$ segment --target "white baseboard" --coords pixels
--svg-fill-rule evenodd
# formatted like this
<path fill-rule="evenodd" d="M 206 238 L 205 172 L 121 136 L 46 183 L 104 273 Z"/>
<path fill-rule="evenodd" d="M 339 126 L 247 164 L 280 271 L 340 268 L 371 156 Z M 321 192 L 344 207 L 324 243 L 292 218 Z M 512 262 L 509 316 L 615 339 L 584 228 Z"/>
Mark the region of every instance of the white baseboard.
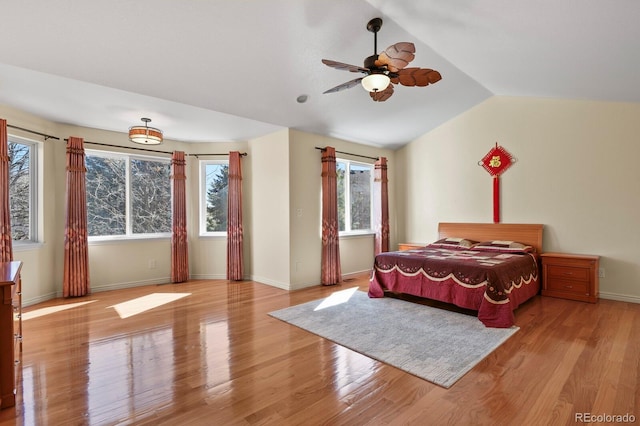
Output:
<path fill-rule="evenodd" d="M 342 274 L 342 278 L 343 282 L 345 282 L 355 278 L 359 278 L 362 274 L 371 275 L 372 270 L 369 269 L 364 270 Z M 310 287 L 322 285 L 321 284 L 319 279 L 316 281 L 304 283 L 299 283 L 291 286 L 289 290 L 297 290 Z"/>
<path fill-rule="evenodd" d="M 60 297 L 57 293 L 50 293 L 46 295 L 42 295 L 35 298 L 29 299 L 23 299 L 22 302 L 22 307 L 26 307 L 40 303 Z"/>
<path fill-rule="evenodd" d="M 108 291 L 143 286 L 159 284 L 166 284 L 170 283 L 170 278 L 158 278 L 149 280 L 130 282 L 105 284 L 96 286 L 92 285 L 90 289 L 90 294 Z M 22 302 L 23 307 L 27 307 L 33 305 L 49 300 L 63 297 L 63 292 L 61 290 L 51 293 L 30 299 L 23 299 Z"/>
<path fill-rule="evenodd" d="M 162 278 L 157 278 L 146 280 L 130 282 L 116 283 L 107 284 L 95 286 L 93 284 L 91 287 L 91 293 L 95 293 L 99 292 L 115 290 L 129 288 L 159 284 L 168 284 L 171 282 L 169 277 Z"/>
<path fill-rule="evenodd" d="M 291 287 L 289 283 L 285 283 L 273 280 L 258 276 L 252 275 L 251 275 L 249 279 L 253 281 L 279 288 L 285 290 L 291 290 Z"/>
<path fill-rule="evenodd" d="M 362 271 L 347 273 L 349 274 L 343 274 L 342 276 L 343 280 L 347 280 L 358 277 L 363 274 L 366 274 L 371 275 L 372 271 L 372 269 L 367 269 Z"/>
<path fill-rule="evenodd" d="M 619 301 L 634 303 L 640 303 L 640 297 L 638 296 L 628 295 L 613 293 L 604 292 L 600 292 L 599 297 L 603 299 Z"/>
<path fill-rule="evenodd" d="M 147 285 L 164 284 L 170 284 L 172 280 L 168 277 L 156 278 L 147 280 L 105 284 L 95 286 L 91 286 L 91 293 L 96 293 L 127 288 L 140 287 Z M 255 275 L 251 275 L 244 279 L 254 281 L 289 291 L 320 285 L 320 281 L 306 284 L 304 283 L 293 286 L 291 284 L 273 280 Z M 30 306 L 53 299 L 62 297 L 62 290 L 54 293 L 50 293 L 45 295 L 22 301 L 22 306 Z M 627 302 L 640 303 L 640 297 L 628 296 L 601 293 L 600 296 L 604 299 L 620 300 Z M 220 274 L 193 274 L 188 279 L 197 280 L 226 280 L 228 276 Z M 367 273 L 372 273 L 369 268 L 364 270 L 341 275 L 343 280 L 348 280 L 353 277 Z"/>
<path fill-rule="evenodd" d="M 291 291 L 303 289 L 303 288 L 307 288 L 320 285 L 320 281 L 314 281 L 312 282 L 305 282 L 289 285 L 291 286 L 287 289 Z"/>
<path fill-rule="evenodd" d="M 226 280 L 226 274 L 192 274 L 191 276 L 190 274 L 190 279 L 197 280 Z"/>

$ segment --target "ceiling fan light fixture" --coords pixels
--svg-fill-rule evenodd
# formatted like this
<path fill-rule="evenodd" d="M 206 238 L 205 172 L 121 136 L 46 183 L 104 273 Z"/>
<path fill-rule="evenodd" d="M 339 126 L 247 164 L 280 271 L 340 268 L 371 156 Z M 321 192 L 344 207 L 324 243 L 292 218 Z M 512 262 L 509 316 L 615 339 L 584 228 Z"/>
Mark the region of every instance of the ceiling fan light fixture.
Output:
<path fill-rule="evenodd" d="M 129 128 L 129 137 L 130 141 L 138 144 L 149 145 L 160 145 L 163 141 L 163 132 L 157 128 L 149 127 L 148 124 L 152 120 L 148 118 L 141 118 L 141 121 L 145 122 L 144 126 L 133 126 Z"/>
<path fill-rule="evenodd" d="M 369 92 L 376 92 L 385 90 L 388 86 L 390 82 L 390 79 L 387 75 L 379 73 L 373 73 L 363 78 L 361 82 L 363 88 Z"/>

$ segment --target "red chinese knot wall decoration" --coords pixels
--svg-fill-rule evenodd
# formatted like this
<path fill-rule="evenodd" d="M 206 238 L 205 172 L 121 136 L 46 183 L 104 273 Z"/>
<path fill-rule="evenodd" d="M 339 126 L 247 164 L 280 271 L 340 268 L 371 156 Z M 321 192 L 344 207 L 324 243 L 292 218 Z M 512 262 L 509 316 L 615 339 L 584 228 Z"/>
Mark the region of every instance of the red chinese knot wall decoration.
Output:
<path fill-rule="evenodd" d="M 500 175 L 513 164 L 515 160 L 512 155 L 496 143 L 495 147 L 488 152 L 478 164 L 482 166 L 486 169 L 493 178 L 493 217 L 494 223 L 499 223 L 500 219 Z"/>

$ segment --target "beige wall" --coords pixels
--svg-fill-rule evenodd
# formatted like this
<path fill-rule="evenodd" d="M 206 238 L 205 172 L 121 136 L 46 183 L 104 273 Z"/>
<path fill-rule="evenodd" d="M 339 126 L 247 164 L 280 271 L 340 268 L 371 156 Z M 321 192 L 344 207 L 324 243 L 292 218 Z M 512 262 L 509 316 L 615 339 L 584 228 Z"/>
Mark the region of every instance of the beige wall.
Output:
<path fill-rule="evenodd" d="M 291 238 L 290 242 L 291 252 L 290 264 L 291 270 L 291 289 L 301 288 L 319 283 L 321 276 L 321 266 L 320 262 L 322 246 L 321 233 L 321 152 L 316 147 L 332 146 L 338 151 L 370 157 L 386 156 L 389 163 L 389 187 L 393 186 L 394 153 L 391 151 L 349 142 L 339 139 L 289 130 L 290 142 L 290 196 Z M 344 237 L 340 239 L 341 268 L 343 275 L 347 275 L 370 270 L 373 262 L 373 235 Z M 336 156 L 366 163 L 373 164 L 374 160 L 337 153 Z M 390 190 L 390 222 L 395 218 L 395 205 L 393 197 L 393 190 Z M 395 226 L 390 231 L 394 235 Z"/>
<path fill-rule="evenodd" d="M 316 147 L 332 146 L 341 151 L 374 157 L 386 156 L 393 165 L 393 152 L 337 139 L 291 130 L 284 130 L 249 142 L 252 179 L 250 184 L 252 193 L 251 225 L 247 228 L 252 239 L 251 253 L 253 269 L 251 279 L 289 290 L 315 285 L 320 282 L 321 266 L 321 169 L 320 152 Z M 355 237 L 344 237 L 340 242 L 342 273 L 347 275 L 370 270 L 373 260 L 373 235 Z M 390 217 L 395 219 L 395 209 L 391 200 Z"/>
<path fill-rule="evenodd" d="M 545 227 L 545 251 L 560 251 L 601 255 L 606 276 L 601 279 L 601 297 L 640 302 L 640 229 L 636 226 L 640 203 L 636 186 L 640 179 L 640 168 L 634 166 L 639 157 L 640 105 L 634 104 L 503 97 L 493 97 L 395 152 L 287 129 L 249 142 L 190 144 L 167 141 L 161 150 L 183 149 L 186 153 L 239 150 L 250 153 L 243 161 L 246 276 L 287 290 L 318 284 L 320 275 L 320 164 L 317 146 L 333 145 L 337 150 L 371 156 L 383 155 L 389 159 L 390 209 L 392 248 L 400 241 L 427 242 L 435 238 L 438 221 L 467 221 L 488 222 L 492 221 L 491 178 L 477 163 L 496 141 L 509 150 L 518 160 L 502 177 L 502 221 L 543 223 Z M 32 304 L 61 294 L 65 172 L 65 141 L 48 140 L 10 128 L 10 134 L 40 141 L 42 167 L 41 244 L 26 250 L 16 245 L 14 257 L 23 261 L 24 301 Z M 169 281 L 169 239 L 90 244 L 91 285 L 94 291 Z M 188 157 L 188 197 L 190 266 L 193 278 L 224 278 L 226 269 L 226 240 L 198 236 L 198 169 L 196 157 Z M 64 138 L 72 135 L 99 142 L 127 146 L 126 134 L 57 124 L 1 105 L 0 115 L 11 124 Z M 372 260 L 373 236 L 343 238 L 340 245 L 343 274 L 369 270 Z M 155 260 L 156 268 L 149 268 L 150 260 Z"/>
<path fill-rule="evenodd" d="M 243 160 L 243 198 L 245 277 L 288 290 L 318 284 L 320 280 L 321 237 L 320 232 L 320 163 L 320 153 L 314 147 L 330 145 L 351 153 L 372 156 L 385 155 L 393 165 L 393 152 L 286 129 L 248 142 L 208 143 L 192 144 L 168 140 L 155 150 L 162 151 L 184 150 L 187 154 L 220 153 L 236 150 L 249 153 Z M 120 148 L 92 145 L 87 142 L 133 147 L 125 134 L 53 123 L 8 107 L 0 106 L 0 116 L 13 125 L 56 136 L 61 140 L 47 140 L 35 135 L 10 129 L 9 134 L 40 141 L 40 159 L 44 171 L 41 177 L 42 199 L 40 205 L 42 219 L 40 239 L 42 243 L 24 248 L 16 247 L 14 258 L 23 261 L 24 304 L 28 305 L 59 296 L 62 292 L 66 164 L 66 145 L 63 139 L 73 135 L 84 138 L 88 149 L 115 150 Z M 89 266 L 91 290 L 95 292 L 170 281 L 170 238 L 91 242 L 89 246 Z M 226 279 L 226 238 L 199 236 L 199 164 L 197 156 L 187 156 L 187 204 L 190 272 L 193 279 Z M 373 235 L 343 238 L 341 250 L 342 272 L 346 275 L 370 269 L 373 258 Z M 202 159 L 221 158 L 214 156 L 201 156 Z M 394 218 L 395 210 L 392 206 L 390 216 Z"/>
<path fill-rule="evenodd" d="M 320 275 L 320 178 L 319 152 L 314 147 L 332 145 L 338 150 L 372 156 L 385 155 L 389 160 L 390 211 L 392 248 L 400 241 L 429 242 L 435 238 L 438 221 L 467 221 L 488 222 L 492 221 L 491 178 L 477 163 L 496 141 L 509 150 L 519 161 L 502 177 L 502 221 L 545 223 L 545 251 L 560 251 L 601 255 L 606 276 L 600 280 L 602 297 L 640 302 L 640 231 L 636 225 L 640 204 L 636 186 L 640 179 L 640 169 L 633 164 L 639 156 L 640 105 L 634 104 L 500 97 L 494 97 L 416 140 L 397 152 L 393 152 L 287 129 L 249 142 L 189 144 L 167 141 L 161 150 L 183 149 L 188 153 L 239 150 L 250 153 L 243 161 L 246 276 L 287 290 L 318 284 Z M 16 245 L 14 257 L 23 261 L 24 302 L 35 303 L 61 294 L 64 212 L 65 152 L 64 141 L 48 140 L 12 129 L 10 134 L 40 141 L 42 167 L 41 244 L 26 250 Z M 169 239 L 161 240 L 90 244 L 91 285 L 94 291 L 169 281 Z M 226 240 L 198 236 L 198 169 L 196 157 L 188 157 L 188 197 L 190 266 L 193 278 L 224 278 L 226 269 Z M 99 142 L 127 146 L 126 134 L 57 124 L 1 105 L 0 115 L 12 124 L 65 138 L 72 135 Z M 372 259 L 373 236 L 342 238 L 341 258 L 344 275 L 370 269 Z M 156 268 L 150 268 L 150 260 L 155 260 Z"/>
<path fill-rule="evenodd" d="M 65 177 L 66 151 L 64 137 L 77 136 L 89 141 L 121 146 L 132 146 L 125 133 L 105 131 L 53 123 L 5 106 L 0 106 L 0 117 L 7 119 L 9 124 L 59 137 L 61 140 L 49 139 L 44 141 L 42 137 L 10 128 L 9 134 L 39 142 L 39 160 L 42 164 L 43 173 L 40 177 L 42 193 L 39 205 L 42 221 L 39 227 L 40 244 L 26 246 L 14 245 L 14 259 L 22 261 L 23 302 L 27 305 L 60 296 L 62 291 L 65 203 Z M 89 267 L 91 288 L 94 292 L 154 283 L 168 283 L 170 279 L 170 238 L 161 239 L 93 242 L 89 244 Z M 187 157 L 187 186 L 190 270 L 194 278 L 224 278 L 226 273 L 226 238 L 198 237 L 198 160 L 194 157 Z M 167 140 L 156 150 L 163 151 L 184 150 L 187 154 L 208 152 L 223 153 L 232 150 L 246 151 L 247 142 L 232 143 L 192 144 Z M 118 149 L 86 143 L 86 149 L 114 150 Z M 130 153 L 142 154 L 140 152 L 123 150 Z"/>
<path fill-rule="evenodd" d="M 322 243 L 321 238 L 321 155 L 320 151 L 315 149 L 315 143 L 324 146 L 319 136 L 311 135 L 296 131 L 289 131 L 290 139 L 289 153 L 292 160 L 289 165 L 291 182 L 290 189 L 290 244 L 291 250 L 290 263 L 291 289 L 299 288 L 320 283 L 321 274 L 320 269 Z"/>
<path fill-rule="evenodd" d="M 248 215 L 250 222 L 245 228 L 246 233 L 250 234 L 252 239 L 251 256 L 253 263 L 251 274 L 252 279 L 281 288 L 288 289 L 290 281 L 289 212 L 289 141 L 287 129 L 266 136 L 249 141 L 249 155 L 248 159 L 252 173 L 250 182 L 252 197 L 252 208 Z"/>
<path fill-rule="evenodd" d="M 62 195 L 57 180 L 60 175 L 64 176 L 64 142 L 51 139 L 43 143 L 43 138 L 32 134 L 9 128 L 8 134 L 39 142 L 38 149 L 39 163 L 43 172 L 39 179 L 42 190 L 38 202 L 40 212 L 39 233 L 40 244 L 35 247 L 29 246 L 14 245 L 14 259 L 24 262 L 21 275 L 23 284 L 23 299 L 37 302 L 49 299 L 58 295 L 58 274 L 62 275 L 62 257 L 56 249 L 60 249 L 63 239 L 63 231 L 57 228 L 62 220 L 57 210 L 60 203 L 59 196 L 64 196 L 64 183 L 62 187 Z M 0 105 L 0 117 L 6 119 L 9 125 L 36 130 L 49 135 L 57 135 L 57 125 L 37 117 Z M 61 166 L 56 163 L 61 157 L 63 162 Z M 62 145 L 62 155 L 59 151 L 58 145 Z M 62 167 L 62 171 L 57 170 Z"/>
<path fill-rule="evenodd" d="M 226 237 L 200 236 L 199 221 L 200 201 L 200 160 L 228 160 L 228 155 L 218 156 L 205 155 L 196 157 L 192 155 L 187 158 L 187 188 L 189 251 L 190 277 L 194 279 L 226 279 L 226 260 L 227 242 Z M 187 144 L 187 152 L 191 154 L 199 154 L 208 153 L 223 154 L 231 151 L 248 152 L 248 142 L 210 143 Z M 250 168 L 245 166 L 251 157 L 243 157 L 242 163 L 243 183 L 243 219 L 246 220 L 247 212 L 251 210 L 250 197 L 250 186 L 246 183 L 251 181 Z M 249 275 L 251 264 L 249 257 L 250 238 L 244 235 L 245 275 Z M 168 278 L 171 271 L 167 271 Z"/>
<path fill-rule="evenodd" d="M 600 255 L 605 277 L 600 279 L 601 297 L 640 302 L 640 199 L 638 188 L 640 169 L 635 163 L 640 156 L 640 105 L 634 104 L 505 97 L 494 97 L 414 141 L 397 152 L 398 169 L 403 170 L 396 185 L 399 207 L 398 234 L 404 241 L 429 242 L 437 237 L 437 223 L 445 221 L 492 222 L 492 184 L 490 176 L 477 163 L 497 141 L 517 158 L 517 162 L 501 178 L 502 223 L 541 223 L 545 225 L 544 250 Z"/>

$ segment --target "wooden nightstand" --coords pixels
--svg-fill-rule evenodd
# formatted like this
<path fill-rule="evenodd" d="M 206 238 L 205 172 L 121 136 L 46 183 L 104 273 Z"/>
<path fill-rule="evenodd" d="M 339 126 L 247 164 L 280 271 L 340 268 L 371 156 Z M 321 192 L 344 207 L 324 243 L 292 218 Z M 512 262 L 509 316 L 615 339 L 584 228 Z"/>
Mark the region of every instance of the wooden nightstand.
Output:
<path fill-rule="evenodd" d="M 595 303 L 597 302 L 599 293 L 599 280 L 598 276 L 599 266 L 599 256 L 571 254 L 563 253 L 550 253 L 541 253 L 542 263 L 542 295 Z"/>
<path fill-rule="evenodd" d="M 413 243 L 399 243 L 398 246 L 398 251 L 403 251 L 408 250 L 425 247 L 426 245 L 427 244 Z"/>

